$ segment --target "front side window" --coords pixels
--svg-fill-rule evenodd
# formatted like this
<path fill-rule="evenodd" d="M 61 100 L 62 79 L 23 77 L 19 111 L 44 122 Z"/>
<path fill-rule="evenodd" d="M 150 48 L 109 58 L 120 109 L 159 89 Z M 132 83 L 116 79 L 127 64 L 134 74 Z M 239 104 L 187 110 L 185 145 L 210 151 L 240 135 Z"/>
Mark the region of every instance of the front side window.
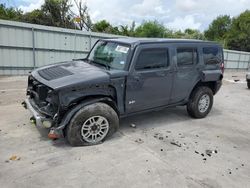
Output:
<path fill-rule="evenodd" d="M 207 64 L 217 64 L 221 62 L 222 60 L 222 54 L 221 50 L 217 47 L 206 47 L 204 48 L 203 49 L 203 55 L 204 63 Z"/>
<path fill-rule="evenodd" d="M 197 49 L 191 48 L 178 48 L 177 51 L 177 65 L 180 66 L 187 66 L 191 65 L 196 64 L 198 59 L 197 54 Z"/>
<path fill-rule="evenodd" d="M 128 54 L 130 50 L 130 48 L 128 45 L 120 44 L 115 42 L 103 41 L 98 41 L 90 53 L 88 57 L 88 59 L 90 62 L 104 66 L 110 69 L 117 69 L 122 70 L 124 69 L 128 59 Z"/>
<path fill-rule="evenodd" d="M 136 60 L 135 70 L 141 70 L 154 69 L 167 67 L 169 63 L 168 56 L 168 50 L 165 48 L 161 49 L 143 49 L 139 54 L 137 61 Z"/>

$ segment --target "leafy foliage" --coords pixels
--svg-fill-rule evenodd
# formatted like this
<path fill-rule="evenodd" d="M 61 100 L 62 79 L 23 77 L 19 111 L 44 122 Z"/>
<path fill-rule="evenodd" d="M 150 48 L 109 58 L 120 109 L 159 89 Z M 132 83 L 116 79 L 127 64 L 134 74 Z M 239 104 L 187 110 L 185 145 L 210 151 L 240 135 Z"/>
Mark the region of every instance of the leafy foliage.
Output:
<path fill-rule="evenodd" d="M 98 22 L 93 25 L 92 30 L 92 31 L 97 32 L 110 33 L 117 34 L 115 33 L 119 31 L 116 31 L 116 30 L 110 23 L 105 20 L 102 20 Z"/>
<path fill-rule="evenodd" d="M 140 26 L 135 29 L 135 36 L 142 37 L 156 37 L 154 38 L 158 37 L 163 38 L 165 33 L 165 27 L 157 22 L 158 21 L 147 21 L 143 23 Z"/>
<path fill-rule="evenodd" d="M 134 22 L 130 25 L 126 25 L 114 26 L 106 20 L 99 21 L 93 24 L 88 13 L 88 7 L 80 0 L 79 1 L 75 0 L 74 1 L 78 9 L 78 15 L 71 10 L 72 5 L 70 0 L 45 0 L 45 1 L 41 8 L 25 13 L 18 9 L 11 8 L 7 8 L 4 4 L 0 4 L 0 19 L 12 20 L 44 25 L 76 29 L 80 29 L 91 30 L 95 32 L 100 32 L 133 37 L 146 37 L 169 38 L 181 38 L 207 40 L 216 41 L 222 44 L 226 48 L 237 50 L 250 51 L 250 11 L 247 10 L 234 19 L 227 15 L 222 15 L 213 20 L 206 31 L 204 33 L 194 29 L 186 29 L 185 31 L 168 29 L 162 24 L 156 21 L 144 21 L 143 23 L 136 27 Z"/>
<path fill-rule="evenodd" d="M 12 8 L 6 8 L 4 4 L 0 4 L 0 19 L 4 19 L 8 20 L 19 21 L 37 24 L 52 26 L 68 28 L 74 28 L 77 26 L 74 22 L 74 18 L 71 14 L 70 8 L 72 7 L 71 1 L 69 0 L 45 0 L 44 4 L 42 5 L 40 9 L 37 9 L 30 12 L 24 13 L 21 10 Z"/>
<path fill-rule="evenodd" d="M 250 51 L 250 11 L 248 10 L 239 15 L 239 16 L 233 19 L 231 28 L 230 29 L 227 35 L 226 39 L 228 48 L 235 50 L 248 51 Z"/>
<path fill-rule="evenodd" d="M 41 10 L 45 17 L 46 17 L 50 18 L 47 21 L 49 26 L 50 25 L 60 27 L 72 28 L 72 24 L 70 20 L 71 19 L 68 13 L 69 11 L 69 9 L 72 5 L 69 4 L 69 0 L 45 0 L 44 4 L 42 6 Z"/>
<path fill-rule="evenodd" d="M 9 8 L 6 8 L 4 4 L 0 4 L 0 19 L 10 20 L 17 21 L 21 21 L 21 20 L 23 13 L 21 10 L 12 8 L 13 7 Z"/>
<path fill-rule="evenodd" d="M 209 40 L 216 41 L 221 41 L 223 43 L 229 30 L 231 26 L 231 20 L 230 16 L 226 15 L 222 16 L 219 16 L 214 20 L 212 22 L 209 26 L 208 31 L 207 29 L 204 33 L 205 37 Z"/>
<path fill-rule="evenodd" d="M 185 37 L 183 38 L 197 39 L 201 40 L 205 40 L 205 38 L 204 34 L 199 31 L 200 30 L 191 29 L 187 29 L 183 32 L 185 33 Z"/>
<path fill-rule="evenodd" d="M 197 39 L 204 40 L 205 38 L 203 34 L 199 30 L 187 29 L 183 32 L 179 30 L 178 31 L 174 31 L 166 28 L 161 24 L 156 21 L 146 21 L 136 28 L 135 27 L 135 22 L 132 22 L 131 26 L 126 25 L 122 25 L 118 27 L 115 27 L 105 20 L 103 20 L 93 24 L 92 31 L 99 32 L 116 34 L 126 36 L 136 37 L 140 37 L 167 38 L 180 38 Z"/>
<path fill-rule="evenodd" d="M 37 9 L 36 9 L 31 12 L 25 13 L 23 16 L 22 20 L 25 22 L 37 24 L 44 25 L 46 25 L 55 26 L 51 23 L 50 18 L 50 17 L 42 12 L 41 10 Z"/>

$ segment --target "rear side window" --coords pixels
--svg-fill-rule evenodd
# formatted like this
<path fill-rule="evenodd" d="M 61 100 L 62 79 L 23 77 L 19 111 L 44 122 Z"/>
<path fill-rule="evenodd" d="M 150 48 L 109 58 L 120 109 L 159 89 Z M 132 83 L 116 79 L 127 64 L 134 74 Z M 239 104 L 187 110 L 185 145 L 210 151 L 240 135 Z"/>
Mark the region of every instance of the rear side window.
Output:
<path fill-rule="evenodd" d="M 182 66 L 186 66 L 196 64 L 198 59 L 197 54 L 197 49 L 193 48 L 178 48 L 177 51 L 177 64 L 179 67 Z"/>
<path fill-rule="evenodd" d="M 143 49 L 140 53 L 137 60 L 135 67 L 136 70 L 145 70 L 150 69 L 163 68 L 168 66 L 169 64 L 168 54 L 168 50 L 165 48 L 161 48 L 163 49 Z"/>
<path fill-rule="evenodd" d="M 203 55 L 204 63 L 207 64 L 217 64 L 221 62 L 222 60 L 222 53 L 221 49 L 220 49 L 217 47 L 204 47 L 203 50 Z"/>

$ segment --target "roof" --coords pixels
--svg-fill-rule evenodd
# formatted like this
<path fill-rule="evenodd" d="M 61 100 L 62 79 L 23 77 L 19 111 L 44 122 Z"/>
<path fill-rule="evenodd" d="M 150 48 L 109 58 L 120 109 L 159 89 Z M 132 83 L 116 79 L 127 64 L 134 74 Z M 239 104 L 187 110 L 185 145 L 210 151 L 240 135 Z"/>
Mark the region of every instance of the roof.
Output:
<path fill-rule="evenodd" d="M 192 39 L 182 39 L 164 38 L 139 38 L 125 37 L 123 38 L 118 38 L 104 39 L 104 40 L 116 42 L 124 43 L 132 45 L 148 43 L 208 43 L 217 44 L 217 43 L 209 41 L 198 40 Z"/>

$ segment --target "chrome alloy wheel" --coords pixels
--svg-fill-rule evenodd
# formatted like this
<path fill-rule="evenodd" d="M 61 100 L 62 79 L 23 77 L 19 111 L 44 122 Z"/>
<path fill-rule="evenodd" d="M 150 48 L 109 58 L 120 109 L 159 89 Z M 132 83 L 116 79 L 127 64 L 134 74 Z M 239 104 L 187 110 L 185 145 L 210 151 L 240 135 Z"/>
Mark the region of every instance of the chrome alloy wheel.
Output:
<path fill-rule="evenodd" d="M 92 116 L 85 121 L 81 128 L 81 133 L 82 137 L 86 142 L 91 143 L 97 143 L 105 138 L 109 130 L 109 123 L 107 119 L 105 117 L 101 116 Z"/>
<path fill-rule="evenodd" d="M 210 104 L 210 99 L 209 95 L 205 94 L 203 95 L 202 95 L 198 103 L 198 109 L 201 113 L 205 113 L 208 109 Z"/>

